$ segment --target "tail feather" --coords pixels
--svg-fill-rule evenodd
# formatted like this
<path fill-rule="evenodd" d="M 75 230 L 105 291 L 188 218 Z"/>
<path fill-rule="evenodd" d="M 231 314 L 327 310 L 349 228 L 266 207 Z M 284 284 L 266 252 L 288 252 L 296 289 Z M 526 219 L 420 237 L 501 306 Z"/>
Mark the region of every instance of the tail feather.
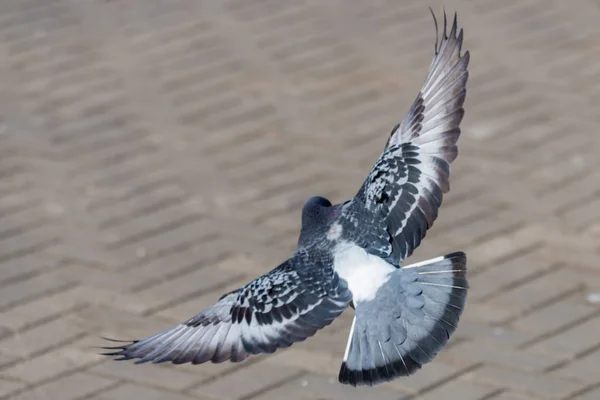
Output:
<path fill-rule="evenodd" d="M 461 314 L 464 308 L 468 286 L 466 278 L 466 254 L 458 252 L 401 268 L 393 272 L 386 283 L 379 288 L 374 300 L 356 303 L 356 311 L 339 375 L 339 382 L 355 386 L 372 385 L 415 373 L 422 365 L 431 361 L 446 344 L 456 329 Z"/>

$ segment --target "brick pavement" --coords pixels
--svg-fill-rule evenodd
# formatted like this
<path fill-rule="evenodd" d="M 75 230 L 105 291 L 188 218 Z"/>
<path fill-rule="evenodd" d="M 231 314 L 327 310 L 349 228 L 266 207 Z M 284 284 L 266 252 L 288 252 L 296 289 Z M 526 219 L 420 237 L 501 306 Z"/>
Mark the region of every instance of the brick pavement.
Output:
<path fill-rule="evenodd" d="M 151 334 L 201 310 L 223 292 L 276 265 L 292 251 L 298 234 L 300 206 L 308 196 L 319 194 L 340 202 L 355 193 L 382 147 L 393 124 L 404 115 L 425 76 L 433 48 L 433 24 L 422 1 L 136 0 L 3 0 L 0 9 L 0 399 L 292 399 L 522 399 L 597 399 L 600 395 L 600 245 L 599 113 L 600 99 L 600 1 L 522 0 L 445 0 L 446 10 L 457 10 L 473 60 L 459 157 L 453 166 L 452 187 L 436 223 L 414 258 L 420 259 L 462 249 L 469 253 L 471 292 L 466 313 L 450 346 L 419 374 L 374 388 L 355 390 L 335 383 L 351 315 L 347 313 L 313 339 L 270 357 L 258 357 L 241 364 L 182 366 L 118 364 L 98 356 L 90 346 L 101 345 L 99 335 L 130 338 Z"/>

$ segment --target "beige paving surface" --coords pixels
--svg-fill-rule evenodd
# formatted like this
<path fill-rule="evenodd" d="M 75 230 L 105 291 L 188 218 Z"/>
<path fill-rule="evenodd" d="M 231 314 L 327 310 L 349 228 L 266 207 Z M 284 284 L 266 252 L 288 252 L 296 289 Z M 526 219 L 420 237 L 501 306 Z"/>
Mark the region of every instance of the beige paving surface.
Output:
<path fill-rule="evenodd" d="M 453 165 L 452 186 L 437 223 L 415 255 L 415 260 L 463 249 L 469 254 L 471 291 L 467 311 L 449 348 L 417 375 L 372 389 L 356 390 L 335 383 L 351 316 L 349 312 L 313 339 L 274 356 L 237 364 L 190 366 L 135 366 L 98 357 L 90 346 L 103 344 L 98 335 L 126 338 L 146 336 L 194 314 L 227 290 L 277 265 L 293 250 L 298 233 L 300 207 L 308 196 L 319 194 L 341 202 L 355 193 L 379 153 L 393 124 L 404 115 L 424 79 L 433 49 L 433 26 L 426 3 L 418 0 L 294 0 L 2 0 L 0 12 L 0 399 L 178 399 L 496 399 L 599 399 L 600 388 L 600 3 L 589 0 L 445 0 L 446 10 L 458 10 L 467 48 L 471 51 L 471 73 L 459 159 Z M 441 1 L 431 4 L 440 13 Z"/>

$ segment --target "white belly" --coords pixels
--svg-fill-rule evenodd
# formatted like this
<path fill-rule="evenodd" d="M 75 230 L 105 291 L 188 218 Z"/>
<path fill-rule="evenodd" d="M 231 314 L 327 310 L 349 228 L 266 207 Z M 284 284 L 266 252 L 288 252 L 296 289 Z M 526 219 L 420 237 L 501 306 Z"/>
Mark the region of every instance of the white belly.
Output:
<path fill-rule="evenodd" d="M 378 288 L 387 282 L 391 273 L 398 269 L 397 268 L 378 257 L 368 253 L 363 249 L 356 245 L 351 243 L 340 243 L 335 250 L 333 267 L 340 277 L 348 283 L 349 289 L 352 293 L 354 302 L 367 301 L 374 299 Z"/>

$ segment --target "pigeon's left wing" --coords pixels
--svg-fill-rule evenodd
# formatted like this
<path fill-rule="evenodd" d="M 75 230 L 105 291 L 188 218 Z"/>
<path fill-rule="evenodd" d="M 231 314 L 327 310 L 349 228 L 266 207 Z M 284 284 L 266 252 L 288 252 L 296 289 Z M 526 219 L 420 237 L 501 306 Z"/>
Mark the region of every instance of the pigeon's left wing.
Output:
<path fill-rule="evenodd" d="M 436 40 L 434 57 L 428 75 L 420 92 L 403 121 L 393 129 L 385 150 L 373 167 L 367 179 L 354 199 L 343 208 L 344 227 L 354 227 L 345 233 L 346 237 L 361 245 L 371 253 L 379 256 L 396 265 L 409 256 L 419 244 L 436 218 L 443 194 L 449 191 L 449 165 L 458 156 L 456 143 L 460 133 L 459 126 L 464 114 L 463 105 L 465 99 L 468 74 L 469 52 L 460 55 L 463 35 L 461 30 L 457 32 L 456 14 L 449 36 L 446 31 L 446 18 L 444 14 L 444 28 L 439 46 Z"/>
<path fill-rule="evenodd" d="M 190 362 L 196 364 L 207 362 L 241 361 L 252 354 L 271 353 L 278 348 L 286 347 L 313 335 L 343 312 L 351 299 L 351 293 L 326 261 L 317 261 L 305 253 L 296 253 L 296 255 L 265 275 L 243 287 L 225 295 L 212 307 L 167 331 L 129 344 L 106 349 L 117 350 L 105 355 L 120 356 L 119 360 L 139 359 L 136 363 L 152 362 L 156 363 L 170 361 L 177 364 Z"/>

